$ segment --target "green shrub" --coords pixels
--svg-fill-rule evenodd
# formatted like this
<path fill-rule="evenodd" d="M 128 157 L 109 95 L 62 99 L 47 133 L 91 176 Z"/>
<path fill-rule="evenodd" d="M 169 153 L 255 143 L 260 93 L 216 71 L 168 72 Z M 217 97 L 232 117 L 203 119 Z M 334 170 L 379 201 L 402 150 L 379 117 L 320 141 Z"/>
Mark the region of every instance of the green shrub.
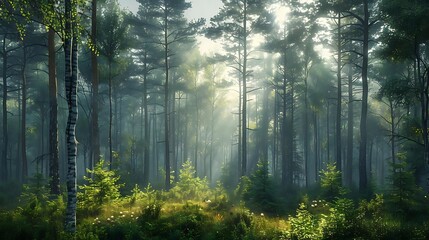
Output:
<path fill-rule="evenodd" d="M 322 231 L 320 227 L 319 228 L 319 223 L 316 217 L 311 214 L 306 208 L 305 204 L 300 204 L 299 208 L 297 209 L 295 217 L 289 217 L 290 224 L 291 226 L 291 230 L 290 234 L 292 239 L 303 240 L 313 240 L 322 239 Z"/>
<path fill-rule="evenodd" d="M 329 163 L 327 166 L 326 170 L 321 170 L 321 177 L 320 181 L 321 185 L 322 195 L 326 200 L 331 201 L 338 197 L 340 197 L 344 195 L 345 194 L 345 190 L 342 186 L 341 173 L 340 171 L 336 169 L 336 167 L 333 163 Z"/>
<path fill-rule="evenodd" d="M 191 162 L 187 160 L 183 165 L 180 171 L 179 176 L 179 180 L 176 184 L 170 191 L 170 196 L 178 200 L 182 201 L 193 200 L 202 201 L 203 199 L 207 199 L 210 195 L 208 183 L 207 179 L 205 178 L 202 179 L 196 176 L 196 172 Z"/>
<path fill-rule="evenodd" d="M 244 239 L 249 233 L 251 229 L 252 221 L 252 217 L 251 213 L 245 209 L 235 213 L 231 212 L 229 216 L 227 216 L 217 232 L 216 239 L 226 239 L 237 240 Z"/>
<path fill-rule="evenodd" d="M 255 210 L 266 213 L 278 213 L 278 207 L 277 200 L 275 196 L 275 188 L 268 170 L 268 161 L 260 160 L 257 165 L 257 170 L 247 179 L 242 177 L 242 185 L 238 188 L 237 192 L 241 194 L 243 199 L 246 203 L 248 207 Z"/>
<path fill-rule="evenodd" d="M 110 240 L 122 239 L 126 240 L 141 239 L 143 238 L 143 233 L 135 218 L 131 214 L 122 212 L 114 216 L 113 215 L 105 219 L 101 219 L 97 218 L 91 221 L 87 220 L 82 223 L 78 225 L 76 236 L 76 239 L 81 240 L 79 239 L 86 240 L 88 239 L 93 240 L 99 240 L 97 239 Z"/>
<path fill-rule="evenodd" d="M 78 199 L 78 210 L 81 215 L 94 215 L 100 213 L 103 204 L 104 204 L 117 199 L 120 197 L 120 189 L 123 185 L 118 183 L 119 177 L 117 177 L 114 171 L 104 169 L 104 160 L 102 160 L 96 164 L 94 170 L 87 170 L 88 173 L 93 175 L 93 178 L 84 176 L 84 180 L 86 180 L 88 184 L 84 184 L 83 186 L 79 186 L 80 190 L 77 195 Z"/>
<path fill-rule="evenodd" d="M 388 192 L 387 203 L 390 211 L 395 215 L 404 219 L 412 219 L 414 218 L 428 207 L 419 200 L 419 196 L 423 196 L 423 193 L 421 189 L 417 187 L 413 173 L 409 165 L 402 154 L 398 154 L 398 163 L 392 164 L 392 173 L 389 178 L 391 183 L 390 188 Z"/>
<path fill-rule="evenodd" d="M 219 180 L 213 192 L 213 200 L 209 199 L 207 202 L 209 203 L 209 207 L 213 210 L 220 211 L 224 211 L 230 208 L 230 205 L 228 199 L 228 195 L 221 182 Z"/>
<path fill-rule="evenodd" d="M 0 213 L 0 239 L 59 239 L 63 233 L 63 229 L 65 208 L 65 204 L 62 196 L 52 196 L 51 199 L 48 193 L 47 181 L 39 174 L 32 178 L 31 177 L 29 184 L 23 186 L 23 191 L 19 199 L 20 206 L 15 209 L 16 210 Z"/>

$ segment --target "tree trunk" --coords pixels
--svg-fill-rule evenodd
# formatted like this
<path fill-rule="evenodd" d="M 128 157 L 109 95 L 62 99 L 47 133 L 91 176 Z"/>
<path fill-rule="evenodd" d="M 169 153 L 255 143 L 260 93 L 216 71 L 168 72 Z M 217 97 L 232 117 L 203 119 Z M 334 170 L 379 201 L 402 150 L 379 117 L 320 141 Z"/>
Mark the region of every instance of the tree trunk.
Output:
<path fill-rule="evenodd" d="M 392 163 L 394 164 L 396 163 L 395 148 L 395 118 L 393 101 L 390 98 L 389 101 L 389 105 L 391 121 L 391 155 Z"/>
<path fill-rule="evenodd" d="M 25 182 L 28 176 L 28 169 L 26 153 L 26 119 L 27 87 L 26 65 L 27 57 L 26 43 L 23 40 L 23 60 L 22 58 L 23 63 L 21 72 L 22 80 L 21 93 L 22 91 L 22 102 L 21 123 L 21 153 L 22 173 L 21 178 L 22 182 Z"/>
<path fill-rule="evenodd" d="M 91 40 L 93 45 L 95 49 L 92 50 L 91 55 L 91 64 L 92 70 L 91 68 L 92 88 L 92 119 L 91 123 L 92 126 L 91 131 L 92 129 L 91 138 L 92 138 L 91 145 L 92 145 L 91 150 L 92 154 L 90 162 L 90 169 L 99 162 L 100 158 L 100 151 L 99 128 L 98 120 L 99 110 L 99 89 L 98 68 L 96 47 L 97 45 L 97 41 L 96 37 L 97 33 L 97 25 L 96 21 L 97 17 L 97 0 L 92 0 L 92 8 L 91 13 L 92 11 L 91 28 Z"/>
<path fill-rule="evenodd" d="M 3 113 L 2 111 L 3 119 L 3 142 L 2 157 L 1 178 L 4 182 L 8 180 L 8 170 L 7 172 L 8 166 L 7 168 L 8 160 L 8 156 L 7 152 L 9 147 L 8 146 L 8 129 L 7 106 L 7 102 L 8 98 L 7 89 L 7 77 L 8 61 L 8 57 L 6 47 L 6 40 L 7 34 L 5 34 L 3 38 L 3 44 L 2 48 L 3 58 L 3 72 L 2 76 L 3 80 L 3 98 L 2 107 Z"/>
<path fill-rule="evenodd" d="M 112 170 L 113 158 L 113 145 L 112 132 L 113 116 L 113 112 L 112 86 L 112 78 L 111 74 L 112 62 L 113 61 L 109 60 L 108 65 L 108 87 L 109 107 L 109 130 L 108 134 L 109 146 L 109 170 Z"/>
<path fill-rule="evenodd" d="M 243 7 L 244 5 L 243 15 L 244 13 L 243 20 L 243 27 L 244 31 L 243 40 L 243 67 L 242 78 L 243 84 L 242 82 L 243 87 L 242 94 L 243 96 L 242 111 L 242 164 L 241 175 L 244 176 L 247 174 L 247 33 L 247 0 L 244 0 Z"/>
<path fill-rule="evenodd" d="M 215 103 L 215 98 L 213 93 L 213 95 L 211 105 L 211 114 L 210 133 L 211 131 L 210 140 L 210 148 L 209 173 L 209 183 L 211 184 L 213 180 L 213 170 L 212 172 L 213 164 L 213 155 L 214 137 L 214 123 L 215 123 L 214 119 Z"/>
<path fill-rule="evenodd" d="M 362 193 L 366 191 L 368 186 L 367 172 L 366 168 L 367 164 L 367 126 L 368 104 L 368 66 L 369 32 L 369 17 L 368 0 L 364 0 L 364 8 L 363 31 L 363 49 L 362 56 L 363 54 L 362 73 L 362 107 L 361 111 L 360 134 L 359 157 L 359 191 Z"/>
<path fill-rule="evenodd" d="M 305 183 L 305 187 L 309 187 L 309 183 L 308 179 L 309 177 L 308 164 L 309 158 L 308 160 L 309 144 L 309 133 L 308 128 L 309 130 L 308 111 L 308 63 L 307 61 L 305 69 L 304 86 L 304 130 L 304 158 L 304 167 Z"/>
<path fill-rule="evenodd" d="M 65 223 L 65 229 L 67 232 L 74 233 L 76 232 L 76 204 L 77 200 L 76 197 L 77 193 L 76 170 L 77 143 L 75 135 L 76 125 L 78 117 L 77 94 L 77 40 L 75 36 L 77 35 L 77 29 L 72 12 L 72 7 L 74 11 L 77 6 L 72 6 L 71 0 L 65 0 L 65 16 L 66 20 L 65 31 L 67 36 L 64 44 L 65 58 L 65 75 L 66 97 L 68 108 L 68 116 L 66 132 L 67 152 L 68 171 L 67 172 L 67 203 Z"/>
<path fill-rule="evenodd" d="M 354 119 L 353 86 L 353 77 L 352 66 L 350 62 L 349 64 L 348 71 L 348 113 L 347 132 L 348 130 L 347 137 L 348 135 L 347 142 L 347 156 L 345 170 L 345 182 L 346 186 L 350 187 L 352 186 L 353 166 L 353 137 Z"/>
<path fill-rule="evenodd" d="M 149 160 L 150 155 L 149 151 L 150 139 L 150 130 L 149 126 L 148 109 L 148 99 L 147 86 L 148 88 L 147 79 L 147 54 L 145 54 L 144 72 L 143 81 L 144 79 L 143 86 L 143 103 L 144 125 L 144 149 L 143 158 L 144 164 L 143 162 L 144 167 L 143 178 L 143 185 L 146 186 L 149 184 L 149 178 L 150 158 Z"/>
<path fill-rule="evenodd" d="M 274 178 L 277 179 L 277 173 L 278 163 L 277 165 L 278 155 L 277 151 L 278 147 L 278 99 L 278 92 L 277 87 L 275 87 L 274 94 L 274 102 L 273 127 L 273 131 L 272 158 L 272 169 Z"/>
<path fill-rule="evenodd" d="M 197 178 L 198 174 L 198 154 L 199 148 L 198 150 L 199 142 L 199 109 L 198 100 L 199 102 L 198 96 L 197 81 L 197 77 L 196 75 L 194 80 L 195 96 L 195 103 L 196 111 L 195 122 L 196 120 L 195 129 L 195 150 L 194 154 L 195 164 L 195 175 Z M 196 74 L 197 76 L 197 73 Z"/>
<path fill-rule="evenodd" d="M 168 56 L 169 49 L 168 38 L 169 34 L 168 27 L 168 13 L 167 4 L 165 0 L 164 1 L 164 54 L 165 74 L 164 97 L 164 125 L 165 157 L 164 155 L 165 163 L 165 187 L 167 191 L 170 189 L 170 137 L 170 133 L 169 129 L 170 125 L 169 112 L 169 101 L 170 103 L 169 96 L 170 92 L 169 91 L 169 54 Z"/>
<path fill-rule="evenodd" d="M 318 176 L 320 168 L 319 163 L 320 159 L 319 150 L 319 141 L 320 143 L 319 134 L 319 126 L 318 113 L 319 112 L 315 111 L 313 113 L 314 137 L 314 152 L 315 156 L 314 161 L 314 168 L 315 174 L 314 176 L 315 182 L 318 182 Z"/>
<path fill-rule="evenodd" d="M 338 25 L 337 32 L 337 101 L 336 124 L 336 166 L 337 170 L 342 172 L 341 147 L 341 121 L 342 105 L 341 107 L 342 101 L 342 76 L 341 72 L 342 68 L 342 62 L 341 55 L 342 47 L 341 40 L 342 42 L 341 33 L 341 13 L 338 13 L 337 24 Z"/>
<path fill-rule="evenodd" d="M 54 30 L 50 27 L 48 35 L 48 41 L 49 63 L 49 98 L 50 108 L 49 143 L 49 166 L 50 188 L 50 193 L 56 195 L 60 195 L 59 162 L 58 133 L 58 117 L 57 86 L 56 72 L 55 45 L 55 34 Z"/>

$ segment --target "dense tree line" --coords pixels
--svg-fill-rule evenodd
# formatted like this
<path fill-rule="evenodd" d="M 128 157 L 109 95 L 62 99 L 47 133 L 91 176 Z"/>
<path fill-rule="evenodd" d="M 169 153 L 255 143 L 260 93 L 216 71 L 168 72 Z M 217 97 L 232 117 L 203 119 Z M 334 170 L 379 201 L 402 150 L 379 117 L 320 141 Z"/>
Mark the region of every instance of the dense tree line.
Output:
<path fill-rule="evenodd" d="M 179 179 L 180 166 L 188 161 L 195 167 L 195 176 L 207 178 L 213 187 L 218 179 L 233 190 L 242 178 L 255 173 L 265 176 L 257 166 L 263 166 L 285 197 L 298 189 L 307 189 L 320 183 L 320 173 L 333 163 L 340 174 L 342 186 L 358 190 L 364 196 L 389 185 L 389 170 L 405 162 L 419 186 L 428 191 L 429 137 L 428 127 L 429 115 L 429 25 L 427 18 L 429 3 L 422 0 L 302 1 L 222 0 L 223 6 L 209 21 L 187 19 L 184 12 L 192 6 L 185 0 L 160 0 L 138 1 L 139 9 L 133 13 L 122 9 L 117 0 L 98 0 L 34 1 L 18 0 L 0 2 L 2 128 L 0 177 L 3 183 L 12 182 L 26 183 L 31 175 L 40 174 L 49 179 L 51 194 L 61 194 L 60 184 L 66 183 L 68 191 L 67 229 L 75 230 L 77 182 L 102 159 L 127 182 L 169 190 Z"/>

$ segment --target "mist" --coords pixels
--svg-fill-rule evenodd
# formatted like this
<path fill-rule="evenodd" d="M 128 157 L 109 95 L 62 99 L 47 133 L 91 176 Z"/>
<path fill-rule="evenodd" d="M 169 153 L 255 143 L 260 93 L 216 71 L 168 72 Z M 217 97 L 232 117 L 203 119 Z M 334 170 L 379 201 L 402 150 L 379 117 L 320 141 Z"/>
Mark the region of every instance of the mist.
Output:
<path fill-rule="evenodd" d="M 184 239 L 427 239 L 429 235 L 429 131 L 429 69 L 428 2 L 414 0 L 313 1 L 241 0 L 204 1 L 169 0 L 107 1 L 32 1 L 15 0 L 0 3 L 1 68 L 0 215 L 0 239 L 70 239 Z"/>

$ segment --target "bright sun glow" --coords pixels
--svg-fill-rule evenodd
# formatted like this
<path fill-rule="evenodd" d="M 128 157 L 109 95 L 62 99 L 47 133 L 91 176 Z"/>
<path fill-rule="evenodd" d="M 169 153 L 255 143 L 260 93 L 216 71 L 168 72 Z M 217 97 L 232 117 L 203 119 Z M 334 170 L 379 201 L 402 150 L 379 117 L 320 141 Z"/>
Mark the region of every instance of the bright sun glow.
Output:
<path fill-rule="evenodd" d="M 324 46 L 320 44 L 319 44 L 314 47 L 314 48 L 317 53 L 319 53 L 319 55 L 322 59 L 327 60 L 329 61 L 332 57 L 333 55 L 331 51 L 329 50 L 331 49 L 329 49 Z"/>
<path fill-rule="evenodd" d="M 198 36 L 197 39 L 199 46 L 200 53 L 203 55 L 211 56 L 218 53 L 223 53 L 224 51 L 221 44 L 205 37 L 203 36 Z"/>
<path fill-rule="evenodd" d="M 282 26 L 286 23 L 288 17 L 291 11 L 291 10 L 289 7 L 282 4 L 273 4 L 275 5 L 271 6 L 270 11 L 272 11 L 274 13 L 275 17 L 275 21 L 277 25 Z"/>

